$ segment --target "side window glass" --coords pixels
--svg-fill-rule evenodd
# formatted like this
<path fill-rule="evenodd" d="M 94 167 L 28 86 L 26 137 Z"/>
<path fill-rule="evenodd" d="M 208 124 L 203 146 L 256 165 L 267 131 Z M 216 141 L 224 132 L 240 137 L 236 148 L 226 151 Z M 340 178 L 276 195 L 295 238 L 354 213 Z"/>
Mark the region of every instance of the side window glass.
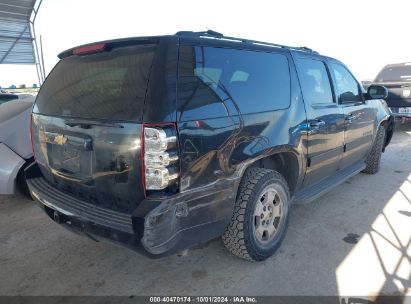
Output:
<path fill-rule="evenodd" d="M 202 119 L 218 117 L 223 117 L 228 115 L 228 110 L 227 105 L 223 102 L 227 97 L 218 90 L 218 84 L 222 75 L 222 70 L 220 67 L 201 64 L 198 64 L 199 58 L 194 47 L 185 45 L 180 47 L 179 73 L 178 82 L 178 108 L 181 113 L 179 120 L 187 120 Z"/>
<path fill-rule="evenodd" d="M 188 46 L 181 46 L 180 51 L 178 86 L 178 109 L 181 114 L 179 121 L 221 117 L 225 116 L 278 110 L 287 108 L 290 104 L 290 76 L 288 59 L 285 55 L 278 53 L 273 53 L 212 47 Z"/>
<path fill-rule="evenodd" d="M 330 64 L 335 78 L 336 84 L 336 89 L 339 99 L 341 103 L 353 102 L 357 102 L 362 101 L 361 94 L 358 83 L 347 69 L 341 65 L 337 64 Z"/>
<path fill-rule="evenodd" d="M 194 75 L 201 79 L 204 83 L 209 84 L 213 84 L 218 83 L 219 80 L 222 72 L 222 70 L 217 68 L 200 67 L 196 67 L 195 69 L 194 67 Z"/>
<path fill-rule="evenodd" d="M 334 102 L 330 83 L 328 74 L 324 63 L 318 60 L 308 59 L 297 59 L 297 68 L 302 91 L 305 102 L 306 102 L 312 105 L 317 104 L 329 104 Z"/>

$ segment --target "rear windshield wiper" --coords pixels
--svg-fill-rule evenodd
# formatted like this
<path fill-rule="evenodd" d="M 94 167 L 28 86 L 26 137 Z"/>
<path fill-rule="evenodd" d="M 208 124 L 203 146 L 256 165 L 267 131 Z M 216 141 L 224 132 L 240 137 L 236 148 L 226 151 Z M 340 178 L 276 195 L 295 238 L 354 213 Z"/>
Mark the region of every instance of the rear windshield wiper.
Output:
<path fill-rule="evenodd" d="M 104 122 L 83 120 L 73 119 L 68 119 L 63 122 L 70 127 L 79 126 L 82 128 L 88 129 L 89 128 L 92 126 L 101 126 L 119 128 L 124 128 L 124 126 L 120 124 L 116 123 L 110 123 Z"/>

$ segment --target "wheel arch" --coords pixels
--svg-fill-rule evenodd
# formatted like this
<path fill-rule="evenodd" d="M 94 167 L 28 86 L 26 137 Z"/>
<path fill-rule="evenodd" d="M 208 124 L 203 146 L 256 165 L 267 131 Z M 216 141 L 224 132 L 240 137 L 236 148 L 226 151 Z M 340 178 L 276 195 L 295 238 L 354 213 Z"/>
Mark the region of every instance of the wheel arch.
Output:
<path fill-rule="evenodd" d="M 299 169 L 299 163 L 297 157 L 294 153 L 290 152 L 279 152 L 263 158 L 259 160 L 259 167 L 274 170 L 281 174 L 287 182 L 291 196 L 294 193 L 298 183 L 300 170 Z"/>
<path fill-rule="evenodd" d="M 383 152 L 384 152 L 386 147 L 387 147 L 391 140 L 393 136 L 394 131 L 395 121 L 393 116 L 388 116 L 380 122 L 379 126 L 380 126 L 384 127 L 386 135 L 385 136 L 385 140 L 383 148 Z"/>
<path fill-rule="evenodd" d="M 300 186 L 303 180 L 305 173 L 305 159 L 298 153 L 293 149 L 285 147 L 282 147 L 275 150 L 269 155 L 265 154 L 252 161 L 244 170 L 243 177 L 247 169 L 256 167 L 274 170 L 281 174 L 287 182 L 290 192 L 291 197 Z"/>

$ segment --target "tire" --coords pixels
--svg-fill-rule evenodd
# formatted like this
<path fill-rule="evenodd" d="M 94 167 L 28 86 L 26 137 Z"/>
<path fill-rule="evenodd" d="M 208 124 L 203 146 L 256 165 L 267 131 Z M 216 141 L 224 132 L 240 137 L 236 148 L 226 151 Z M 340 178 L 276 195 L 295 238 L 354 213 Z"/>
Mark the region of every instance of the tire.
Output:
<path fill-rule="evenodd" d="M 251 261 L 262 261 L 273 255 L 280 246 L 286 234 L 289 218 L 289 211 L 290 195 L 287 183 L 280 173 L 275 171 L 261 168 L 252 168 L 247 170 L 242 180 L 240 185 L 236 202 L 231 220 L 222 237 L 223 242 L 225 246 L 230 252 L 238 257 Z"/>
<path fill-rule="evenodd" d="M 366 168 L 361 172 L 368 174 L 375 174 L 379 171 L 381 159 L 382 151 L 384 146 L 385 138 L 385 133 L 386 135 L 385 129 L 383 126 L 379 126 L 378 130 L 377 131 L 377 135 L 373 145 L 365 161 L 366 165 Z"/>

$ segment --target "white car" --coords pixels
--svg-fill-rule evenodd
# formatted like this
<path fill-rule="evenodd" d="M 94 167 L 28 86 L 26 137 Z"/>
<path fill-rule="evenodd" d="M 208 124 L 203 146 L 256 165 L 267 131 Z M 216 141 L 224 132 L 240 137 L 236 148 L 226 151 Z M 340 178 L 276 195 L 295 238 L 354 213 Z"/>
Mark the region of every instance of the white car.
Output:
<path fill-rule="evenodd" d="M 29 128 L 30 117 L 33 104 L 35 97 L 34 95 L 25 94 L 15 95 L 19 98 L 9 98 L 11 94 L 0 94 L 0 194 L 15 194 L 17 184 L 24 190 L 25 184 L 23 171 L 27 164 L 33 162 L 33 155 L 30 141 Z"/>

